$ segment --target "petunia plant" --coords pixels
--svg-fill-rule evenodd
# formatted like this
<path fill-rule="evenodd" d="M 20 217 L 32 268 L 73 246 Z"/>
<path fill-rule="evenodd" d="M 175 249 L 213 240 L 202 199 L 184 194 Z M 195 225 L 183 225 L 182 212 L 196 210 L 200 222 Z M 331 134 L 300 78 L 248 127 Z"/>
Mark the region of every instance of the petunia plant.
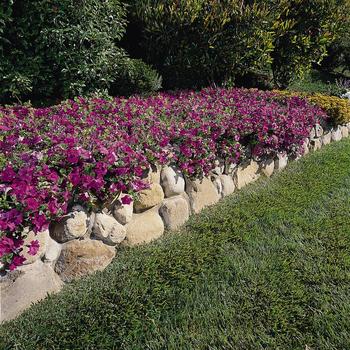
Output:
<path fill-rule="evenodd" d="M 51 221 L 58 221 L 67 214 L 73 204 L 78 203 L 92 211 L 122 194 L 126 193 L 122 200 L 126 203 L 130 202 L 137 192 L 147 187 L 144 176 L 151 166 L 170 164 L 177 166 L 186 176 L 194 178 L 208 174 L 217 159 L 238 163 L 248 150 L 256 157 L 261 158 L 283 152 L 296 155 L 301 152 L 303 142 L 316 122 L 328 117 L 322 110 L 297 97 L 281 97 L 272 92 L 240 89 L 218 89 L 210 88 L 195 92 L 163 93 L 145 98 L 136 95 L 128 99 L 117 98 L 113 100 L 77 98 L 53 107 L 36 109 L 25 107 L 0 108 L 0 232 L 0 261 L 2 270 L 12 270 L 25 262 L 24 253 L 35 254 L 39 248 L 38 239 L 25 244 L 27 232 L 32 231 L 38 234 L 46 229 Z"/>

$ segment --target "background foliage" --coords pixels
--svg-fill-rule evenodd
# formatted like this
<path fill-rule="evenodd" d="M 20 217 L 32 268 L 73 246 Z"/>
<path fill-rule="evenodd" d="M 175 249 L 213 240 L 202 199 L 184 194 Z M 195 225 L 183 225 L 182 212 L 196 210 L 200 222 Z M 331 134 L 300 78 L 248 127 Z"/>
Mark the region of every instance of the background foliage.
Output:
<path fill-rule="evenodd" d="M 138 80 L 133 80 L 134 76 L 143 72 L 132 75 L 128 74 L 129 70 L 135 71 L 141 67 L 127 57 L 125 50 L 119 47 L 118 43 L 124 34 L 126 23 L 126 7 L 118 0 L 81 0 L 77 1 L 67 0 L 58 1 L 42 0 L 30 1 L 17 0 L 10 2 L 3 12 L 2 30 L 1 53 L 6 59 L 0 62 L 0 96 L 4 99 L 19 98 L 23 99 L 32 98 L 64 98 L 89 93 L 99 89 L 105 89 L 118 93 L 123 81 L 123 86 L 131 81 L 139 89 Z M 8 21 L 11 13 L 11 25 L 7 25 Z M 145 70 L 149 76 L 150 67 Z M 149 77 L 144 77 L 147 82 Z"/>

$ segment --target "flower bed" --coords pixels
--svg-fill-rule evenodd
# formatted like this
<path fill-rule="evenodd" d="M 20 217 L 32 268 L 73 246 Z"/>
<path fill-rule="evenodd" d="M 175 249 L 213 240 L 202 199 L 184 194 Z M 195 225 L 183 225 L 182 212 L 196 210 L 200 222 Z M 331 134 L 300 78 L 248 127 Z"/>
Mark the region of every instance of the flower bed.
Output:
<path fill-rule="evenodd" d="M 127 193 L 121 200 L 127 205 L 138 193 L 150 185 L 143 179 L 151 165 L 175 165 L 188 178 L 198 178 L 204 176 L 215 167 L 217 159 L 223 162 L 238 163 L 249 153 L 258 158 L 270 157 L 281 152 L 296 156 L 303 152 L 303 144 L 315 124 L 328 118 L 322 110 L 297 97 L 283 97 L 271 92 L 237 89 L 206 89 L 199 92 L 188 91 L 175 94 L 164 93 L 147 98 L 135 97 L 128 99 L 119 98 L 112 100 L 78 98 L 50 108 L 34 109 L 23 107 L 1 108 L 0 168 L 1 190 L 0 219 L 0 257 L 3 270 L 13 270 L 24 262 L 24 252 L 30 255 L 36 254 L 39 247 L 36 239 L 24 245 L 25 232 L 29 230 L 40 232 L 46 229 L 51 221 L 57 221 L 67 213 L 73 204 L 79 203 L 89 209 L 98 208 L 118 197 L 120 193 Z"/>

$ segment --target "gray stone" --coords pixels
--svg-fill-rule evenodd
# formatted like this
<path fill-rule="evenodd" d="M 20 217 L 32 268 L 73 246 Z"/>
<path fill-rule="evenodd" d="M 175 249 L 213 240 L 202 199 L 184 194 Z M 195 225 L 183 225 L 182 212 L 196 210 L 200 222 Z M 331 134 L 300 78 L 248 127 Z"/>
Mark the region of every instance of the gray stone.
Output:
<path fill-rule="evenodd" d="M 342 131 L 340 126 L 337 127 L 337 128 L 333 130 L 331 134 L 332 134 L 332 141 L 335 141 L 336 142 L 341 140 L 342 138 Z"/>
<path fill-rule="evenodd" d="M 125 227 L 112 217 L 104 213 L 96 213 L 95 220 L 93 228 L 93 233 L 96 238 L 103 240 L 105 244 L 115 245 L 122 242 L 126 236 L 126 231 Z"/>
<path fill-rule="evenodd" d="M 248 161 L 250 162 L 245 162 L 239 165 L 234 176 L 234 181 L 237 188 L 240 189 L 248 184 L 253 182 L 257 180 L 260 176 L 259 171 L 259 165 L 256 161 L 252 160 Z"/>
<path fill-rule="evenodd" d="M 281 153 L 277 155 L 275 159 L 275 170 L 280 171 L 284 169 L 287 165 L 288 161 L 288 157 L 287 154 L 281 154 Z"/>
<path fill-rule="evenodd" d="M 124 204 L 120 201 L 124 197 L 128 195 L 122 193 L 116 201 L 113 208 L 113 214 L 115 218 L 120 224 L 124 225 L 131 221 L 133 213 L 133 201 L 129 204 Z"/>
<path fill-rule="evenodd" d="M 158 184 L 154 183 L 150 185 L 150 188 L 138 192 L 138 197 L 136 201 L 135 199 L 134 206 L 134 210 L 138 213 L 144 211 L 153 207 L 159 204 L 163 201 L 164 197 L 164 195 L 162 187 Z"/>
<path fill-rule="evenodd" d="M 222 191 L 221 193 L 223 197 L 227 196 L 231 194 L 235 191 L 235 185 L 232 176 L 223 174 L 224 175 L 220 175 L 219 178 L 221 182 L 222 186 Z"/>
<path fill-rule="evenodd" d="M 139 214 L 134 214 L 132 219 L 126 226 L 126 239 L 122 243 L 122 245 L 130 246 L 137 245 L 150 242 L 162 236 L 164 232 L 164 225 L 162 220 L 158 212 L 158 208 L 153 208 L 151 209 Z"/>
<path fill-rule="evenodd" d="M 186 200 L 181 196 L 174 196 L 176 197 L 167 198 L 164 200 L 159 210 L 159 212 L 164 222 L 166 228 L 170 230 L 176 230 L 186 222 L 189 218 L 190 213 L 188 204 Z"/>
<path fill-rule="evenodd" d="M 39 260 L 32 264 L 20 267 L 15 271 L 10 273 L 6 276 L 0 278 L 0 322 L 8 321 L 16 317 L 33 303 L 35 303 L 44 298 L 49 294 L 58 292 L 63 287 L 63 282 L 48 264 L 44 264 Z"/>
<path fill-rule="evenodd" d="M 273 176 L 271 175 L 273 174 L 275 167 L 274 160 L 273 158 L 269 158 L 260 162 L 260 166 L 259 171 L 260 172 L 267 177 Z"/>
<path fill-rule="evenodd" d="M 49 231 L 47 230 L 42 232 L 38 232 L 36 235 L 33 231 L 30 231 L 26 228 L 23 233 L 27 235 L 24 241 L 22 254 L 26 259 L 24 263 L 24 265 L 31 264 L 36 261 L 43 257 L 44 254 L 46 249 L 47 242 L 49 238 Z M 28 253 L 28 247 L 27 247 L 31 242 L 36 240 L 39 242 L 39 248 L 38 252 L 34 256 L 29 254 Z"/>
<path fill-rule="evenodd" d="M 68 282 L 88 274 L 105 269 L 111 262 L 115 255 L 115 249 L 97 240 L 83 239 L 85 240 L 76 240 L 70 241 L 64 244 L 55 266 L 55 271 L 58 273 L 62 280 Z"/>
<path fill-rule="evenodd" d="M 75 239 L 82 237 L 87 233 L 88 225 L 88 218 L 87 214 L 83 211 L 75 211 L 66 215 L 64 219 L 61 222 L 54 224 L 50 231 L 50 236 L 58 242 L 63 243 Z"/>
<path fill-rule="evenodd" d="M 211 205 L 216 203 L 219 201 L 220 197 L 217 190 L 211 180 L 205 177 L 201 180 L 198 179 L 194 181 L 187 180 L 186 185 L 186 191 L 189 197 L 190 201 L 191 208 L 194 213 L 198 213 L 204 208 Z"/>
<path fill-rule="evenodd" d="M 161 174 L 161 184 L 164 191 L 166 197 L 169 197 L 181 194 L 185 191 L 185 181 L 181 171 L 175 168 L 170 166 L 167 166 L 162 169 Z"/>

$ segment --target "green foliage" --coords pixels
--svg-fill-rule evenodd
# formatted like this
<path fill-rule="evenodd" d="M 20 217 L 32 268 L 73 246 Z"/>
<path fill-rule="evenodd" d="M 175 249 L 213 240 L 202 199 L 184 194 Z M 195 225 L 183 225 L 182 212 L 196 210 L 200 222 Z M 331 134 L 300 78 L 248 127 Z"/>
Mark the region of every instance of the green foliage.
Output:
<path fill-rule="evenodd" d="M 343 0 L 278 0 L 279 4 L 277 17 L 273 24 L 273 27 L 276 34 L 274 45 L 272 69 L 275 83 L 280 87 L 287 87 L 293 79 L 303 77 L 305 73 L 309 72 L 313 64 L 319 64 L 327 54 L 327 47 L 334 41 L 349 15 L 348 8 L 349 0 Z"/>
<path fill-rule="evenodd" d="M 262 68 L 270 61 L 270 53 L 273 48 L 273 33 L 269 25 L 270 10 L 267 4 L 259 2 L 245 2 L 234 0 L 215 1 L 193 0 L 170 1 L 162 0 L 153 1 L 143 0 L 130 0 L 131 9 L 128 41 L 132 51 L 136 52 L 148 62 L 153 64 L 163 75 L 166 87 L 198 87 L 215 82 L 220 83 L 231 78 L 237 73 L 242 74 L 249 71 Z"/>
<path fill-rule="evenodd" d="M 56 1 L 44 0 L 27 1 L 21 0 L 10 2 L 6 13 L 8 17 L 11 13 L 11 22 L 7 21 L 8 25 L 3 20 L 3 39 L 0 43 L 1 51 L 6 60 L 0 62 L 0 98 L 6 101 L 12 98 L 23 99 L 31 98 L 35 99 L 52 97 L 65 98 L 83 94 L 88 94 L 96 90 L 109 90 L 118 91 L 120 87 L 120 77 L 125 75 L 130 61 L 125 51 L 116 45 L 124 35 L 126 23 L 126 7 L 118 0 L 81 0 L 77 1 L 67 0 Z M 146 83 L 145 88 L 150 84 Z M 148 69 L 146 74 L 150 74 Z"/>
<path fill-rule="evenodd" d="M 152 92 L 159 90 L 162 86 L 162 79 L 160 75 L 153 69 L 148 65 L 139 59 L 126 59 L 124 63 L 125 68 L 124 68 L 118 81 L 118 84 L 113 91 L 113 85 L 110 93 L 114 94 L 119 94 L 124 96 L 128 96 L 134 93 L 142 94 Z"/>
<path fill-rule="evenodd" d="M 145 0 L 129 0 L 131 7 L 130 24 L 127 31 L 129 43 L 127 45 L 131 50 L 152 64 L 162 72 L 167 87 L 195 87 L 234 80 L 246 75 L 253 76 L 256 72 L 269 70 L 272 66 L 274 81 L 279 87 L 285 87 L 295 78 L 299 78 L 309 71 L 312 65 L 321 61 L 327 53 L 327 47 L 333 42 L 348 16 L 344 6 L 348 6 L 348 0 L 254 0 L 250 1 L 230 0 L 219 1 L 189 0 L 174 1 L 166 0 L 149 1 Z"/>
<path fill-rule="evenodd" d="M 308 348 L 321 350 L 350 349 L 350 261 L 349 257 L 350 235 L 349 207 L 350 189 L 350 141 L 346 140 L 328 146 L 289 166 L 285 171 L 268 180 L 262 179 L 191 219 L 186 229 L 177 235 L 167 235 L 161 240 L 150 245 L 118 250 L 118 257 L 106 270 L 66 286 L 62 292 L 31 308 L 15 321 L 2 325 L 0 336 L 0 349 L 48 349 L 122 349 L 233 349 L 276 349 L 291 350 Z"/>

